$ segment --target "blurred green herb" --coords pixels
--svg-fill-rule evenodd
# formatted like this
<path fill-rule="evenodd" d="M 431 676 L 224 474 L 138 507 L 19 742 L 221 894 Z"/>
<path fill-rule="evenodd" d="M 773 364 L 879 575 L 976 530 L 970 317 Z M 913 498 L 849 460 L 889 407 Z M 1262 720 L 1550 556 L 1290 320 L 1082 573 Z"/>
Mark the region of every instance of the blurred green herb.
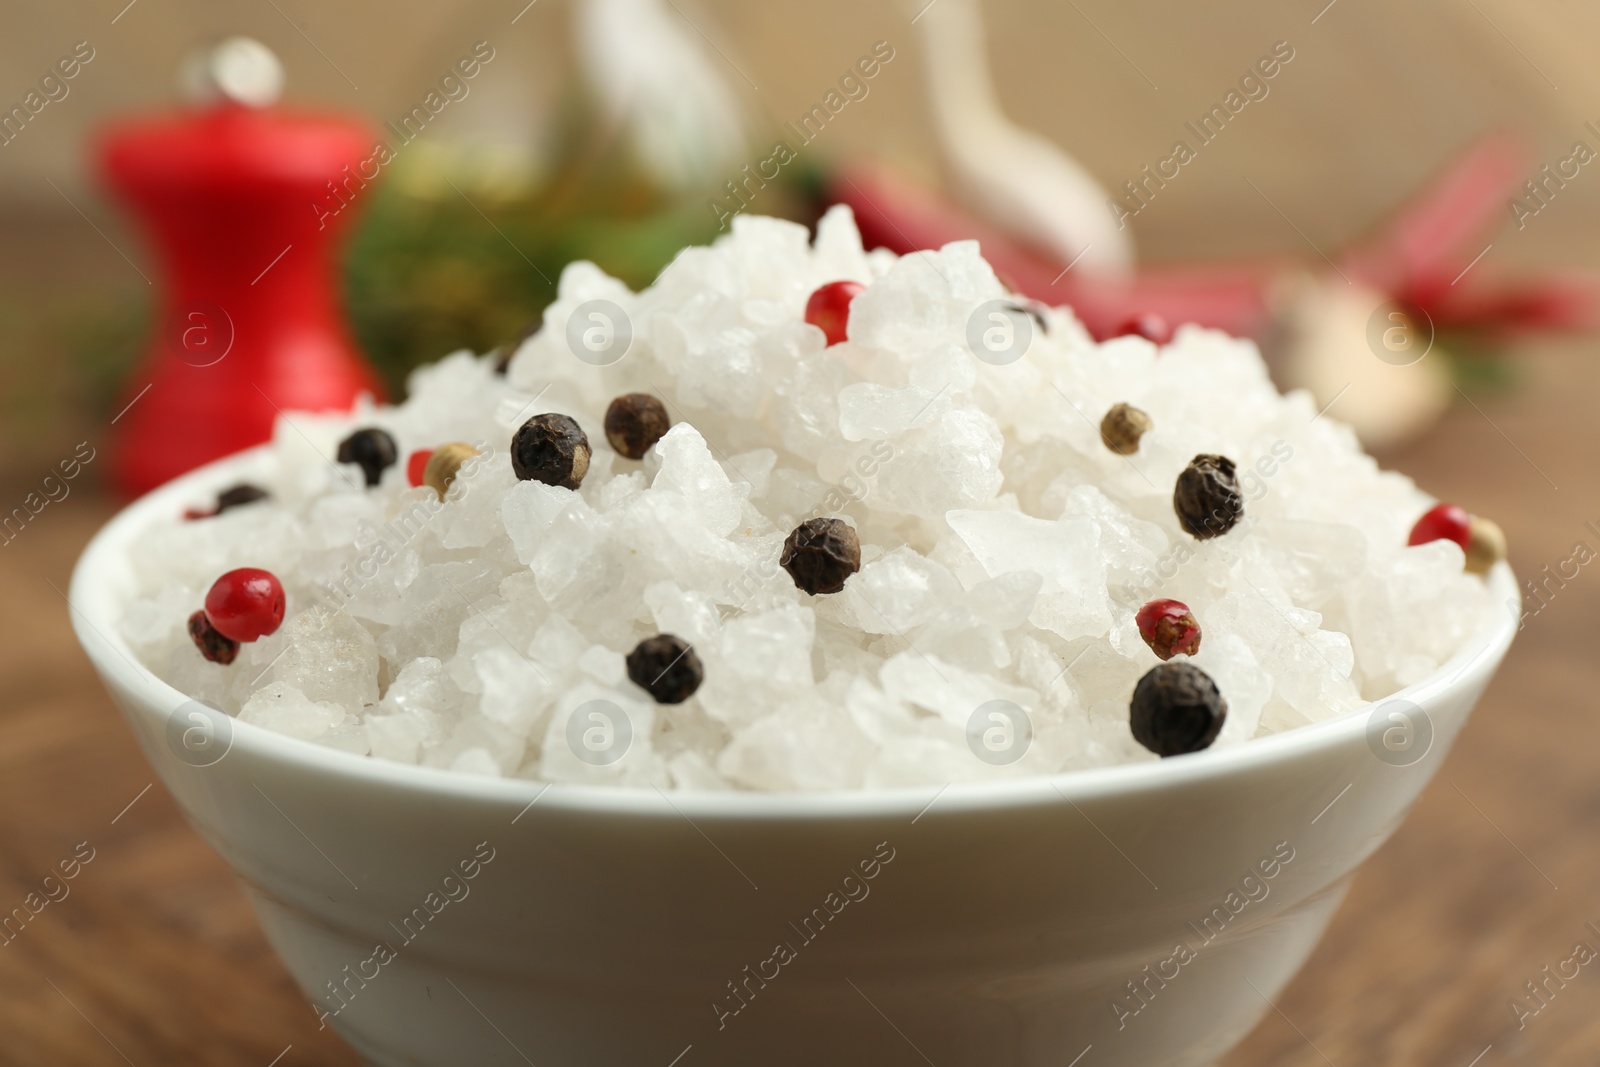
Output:
<path fill-rule="evenodd" d="M 661 202 L 646 186 L 610 180 L 603 189 L 589 183 L 586 171 L 564 175 L 539 195 L 511 201 L 466 195 L 442 181 L 424 197 L 411 192 L 419 183 L 400 175 L 376 192 L 347 252 L 345 278 L 348 311 L 359 342 L 399 397 L 408 371 L 464 347 L 481 353 L 511 341 L 535 323 L 554 297 L 562 268 L 576 260 L 590 260 L 634 289 L 643 288 L 685 246 L 707 243 L 718 235 L 716 215 L 701 201 Z M 810 220 L 817 176 L 797 169 L 794 177 L 763 190 L 762 212 Z"/>

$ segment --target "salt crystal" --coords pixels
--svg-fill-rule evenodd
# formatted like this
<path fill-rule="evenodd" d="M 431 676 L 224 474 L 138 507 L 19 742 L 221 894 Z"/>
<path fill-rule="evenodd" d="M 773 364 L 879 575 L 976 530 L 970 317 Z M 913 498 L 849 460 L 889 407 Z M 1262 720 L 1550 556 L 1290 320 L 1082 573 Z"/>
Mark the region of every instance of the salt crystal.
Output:
<path fill-rule="evenodd" d="M 977 358 L 971 339 L 1010 295 L 970 240 L 903 257 L 864 248 L 848 208 L 831 208 L 812 242 L 797 224 L 741 213 L 711 247 L 686 249 L 639 294 L 587 262 L 564 268 L 542 328 L 520 344 L 503 376 L 492 359 L 461 351 L 412 373 L 405 403 L 280 419 L 258 480 L 270 499 L 211 519 L 155 521 L 128 548 L 133 589 L 119 625 L 134 652 L 182 691 L 267 728 L 354 754 L 472 774 L 659 789 L 832 790 L 984 781 L 1155 759 L 1128 731 L 1128 697 L 1155 661 L 1133 614 L 1155 596 L 1184 600 L 1205 634 L 1193 661 L 1215 680 L 1230 706 L 1219 747 L 1336 716 L 1426 677 L 1473 640 L 1500 610 L 1451 541 L 1406 547 L 1408 528 L 1433 502 L 1403 475 L 1379 471 L 1348 431 L 1304 394 L 1278 395 L 1253 344 L 1189 324 L 1162 350 L 1135 336 L 1097 344 L 1069 308 L 1043 310 L 1013 362 Z M 202 658 L 184 628 L 218 574 L 241 565 L 271 569 L 285 584 L 289 618 L 225 667 Z M 334 460 L 339 440 L 368 426 L 389 431 L 405 455 L 460 440 L 483 451 L 444 501 L 391 466 L 376 487 Z M 577 491 L 516 479 L 508 457 L 512 431 L 539 412 L 566 412 L 587 431 L 594 454 Z M 1245 519 L 1225 536 L 1199 542 L 1179 527 L 1172 506 L 1173 479 L 1200 452 L 1222 453 L 1238 463 Z M 803 520 L 842 516 L 861 538 L 861 566 L 838 594 L 805 595 L 778 562 L 786 536 Z M 627 676 L 624 657 L 642 639 L 665 632 L 690 642 L 705 671 L 699 690 L 678 705 L 658 705 Z M 601 431 L 608 403 L 626 391 L 659 396 L 674 424 L 641 462 L 616 456 Z M 979 758 L 968 732 L 973 715 L 996 700 L 1016 706 L 1030 742 L 1005 758 Z M 849 338 L 833 346 L 802 316 L 811 291 L 842 278 L 866 284 L 849 311 Z M 1099 418 L 1118 401 L 1147 411 L 1155 425 L 1131 456 L 1113 454 L 1099 437 Z M 588 342 L 600 336 L 628 343 L 608 362 Z"/>
<path fill-rule="evenodd" d="M 716 769 L 730 780 L 745 787 L 767 790 L 833 790 L 860 786 L 872 748 L 841 709 L 814 699 L 798 700 L 740 730 L 719 758 Z"/>
<path fill-rule="evenodd" d="M 904 546 L 864 565 L 858 575 L 848 583 L 850 594 L 866 602 L 866 608 L 856 612 L 860 628 L 867 633 L 899 634 L 921 625 L 931 619 L 943 605 L 956 599 L 960 592 L 960 585 L 945 568 Z"/>
<path fill-rule="evenodd" d="M 685 498 L 697 519 L 715 534 L 726 535 L 737 524 L 745 491 L 743 486 L 736 487 L 713 457 L 703 437 L 689 424 L 681 423 L 671 428 L 654 446 L 654 455 L 660 463 L 651 488 L 677 492 Z"/>
<path fill-rule="evenodd" d="M 378 700 L 377 680 L 379 655 L 373 636 L 348 613 L 332 613 L 320 618 L 311 612 L 287 621 L 285 638 L 288 646 L 271 671 L 272 680 L 312 701 L 330 703 L 356 714 Z"/>
<path fill-rule="evenodd" d="M 600 645 L 592 645 L 578 659 L 576 665 L 581 672 L 591 679 L 604 685 L 615 687 L 621 685 L 626 674 L 624 656 L 620 653 Z"/>
<path fill-rule="evenodd" d="M 457 764 L 464 756 L 473 773 L 492 775 L 512 775 L 520 768 L 528 745 L 526 735 L 482 715 L 466 715 L 457 722 L 448 737 L 424 754 L 424 763 L 430 766 L 460 769 Z"/>
<path fill-rule="evenodd" d="M 819 270 L 828 280 L 847 279 L 865 282 L 870 280 L 871 274 L 863 249 L 862 241 L 849 207 L 836 204 L 828 209 L 818 223 L 814 259 Z"/>
<path fill-rule="evenodd" d="M 376 757 L 404 763 L 418 763 L 419 753 L 429 733 L 425 725 L 416 716 L 373 714 L 365 720 L 371 754 Z"/>
<path fill-rule="evenodd" d="M 950 410 L 920 428 L 906 432 L 895 442 L 896 452 L 879 473 L 874 503 L 882 507 L 931 519 L 953 509 L 971 508 L 994 499 L 1003 481 L 999 465 L 1004 440 L 995 421 L 984 412 L 968 409 Z"/>
<path fill-rule="evenodd" d="M 653 751 L 652 737 L 655 721 L 655 707 L 646 695 L 637 696 L 586 681 L 560 694 L 542 740 L 539 774 L 548 781 L 645 785 L 652 784 L 669 785 L 665 769 Z"/>
<path fill-rule="evenodd" d="M 669 580 L 648 585 L 643 591 L 643 600 L 649 608 L 656 632 L 675 634 L 692 644 L 707 644 L 715 638 L 720 629 L 720 615 L 713 597 L 698 591 L 685 591 Z"/>
<path fill-rule="evenodd" d="M 314 739 L 317 744 L 355 755 L 368 756 L 372 750 L 367 727 L 362 723 L 346 721 L 332 727 Z"/>
<path fill-rule="evenodd" d="M 708 760 L 706 756 L 697 751 L 685 751 L 674 756 L 666 762 L 673 788 L 718 791 L 731 790 L 733 786 Z"/>
<path fill-rule="evenodd" d="M 484 649 L 473 656 L 473 664 L 481 689 L 480 708 L 484 716 L 519 733 L 528 734 L 555 696 L 556 684 L 552 674 L 512 648 L 502 645 Z"/>
<path fill-rule="evenodd" d="M 949 512 L 946 519 L 991 577 L 1024 570 L 1038 574 L 1043 581 L 1031 618 L 1038 625 L 1067 639 L 1104 632 L 1110 620 L 1103 558 L 1100 551 L 1098 530 L 1092 522 L 1080 519 L 1044 520 L 1013 511 L 976 511 L 956 510 Z"/>
<path fill-rule="evenodd" d="M 515 546 L 519 560 L 525 564 L 531 562 L 539 545 L 547 539 L 547 534 L 555 520 L 568 507 L 587 508 L 587 503 L 572 490 L 532 480 L 518 482 L 506 490 L 500 501 L 503 527 Z"/>
<path fill-rule="evenodd" d="M 255 692 L 239 713 L 239 720 L 305 740 L 316 740 L 345 719 L 345 709 L 337 703 L 311 699 L 297 687 L 286 682 L 276 681 L 267 684 Z"/>
<path fill-rule="evenodd" d="M 932 712 L 954 725 L 964 728 L 972 714 L 979 706 L 994 700 L 1006 700 L 1025 709 L 1038 703 L 1038 695 L 1031 690 L 1012 684 L 1007 684 L 912 650 L 895 655 L 883 665 L 880 684 L 889 696 Z"/>
<path fill-rule="evenodd" d="M 748 723 L 771 707 L 781 706 L 796 693 L 804 693 L 813 684 L 811 651 L 815 622 L 812 612 L 800 606 L 786 606 L 728 620 L 716 641 L 700 649 L 699 654 L 706 669 L 706 677 L 696 697 L 713 717 L 734 725 Z"/>
<path fill-rule="evenodd" d="M 501 777 L 501 768 L 489 750 L 481 747 L 472 747 L 464 750 L 451 761 L 448 769 L 461 773 L 492 777 Z"/>
<path fill-rule="evenodd" d="M 840 433 L 846 441 L 893 438 L 942 414 L 950 407 L 950 400 L 939 391 L 915 386 L 897 389 L 864 382 L 848 386 L 839 393 Z"/>

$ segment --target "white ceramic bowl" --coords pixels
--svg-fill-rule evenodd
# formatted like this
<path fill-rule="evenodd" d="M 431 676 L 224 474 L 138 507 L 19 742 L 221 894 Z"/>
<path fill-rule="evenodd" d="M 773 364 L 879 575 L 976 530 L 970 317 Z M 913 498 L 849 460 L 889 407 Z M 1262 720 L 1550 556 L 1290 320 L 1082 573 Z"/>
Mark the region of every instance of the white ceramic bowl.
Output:
<path fill-rule="evenodd" d="M 226 719 L 219 723 L 134 660 L 116 625 L 131 586 L 125 548 L 138 529 L 260 469 L 259 451 L 211 465 L 137 501 L 100 532 L 79 561 L 70 591 L 78 637 L 166 785 L 198 832 L 236 869 L 274 947 L 329 1024 L 375 1065 L 847 1065 L 931 1063 L 949 1067 L 1096 1067 L 1210 1064 L 1248 1031 L 1312 950 L 1357 868 L 1394 830 L 1440 763 L 1514 635 L 1510 612 L 1434 676 L 1367 711 L 1235 747 L 1161 761 L 1003 784 L 824 795 L 684 794 L 485 779 L 356 757 Z M 1515 579 L 1503 564 L 1490 578 L 1499 600 L 1515 598 Z"/>

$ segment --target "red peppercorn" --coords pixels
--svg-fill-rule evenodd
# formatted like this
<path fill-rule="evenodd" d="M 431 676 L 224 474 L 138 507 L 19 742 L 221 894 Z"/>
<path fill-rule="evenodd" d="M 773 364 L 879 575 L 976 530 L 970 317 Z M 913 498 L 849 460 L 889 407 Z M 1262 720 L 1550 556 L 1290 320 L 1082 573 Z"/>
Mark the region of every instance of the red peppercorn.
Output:
<path fill-rule="evenodd" d="M 407 461 L 407 476 L 409 484 L 415 488 L 424 485 L 424 474 L 429 460 L 433 454 L 433 449 L 413 452 Z"/>
<path fill-rule="evenodd" d="M 241 568 L 226 573 L 217 579 L 205 597 L 205 614 L 214 629 L 225 637 L 234 641 L 249 642 L 276 631 L 283 621 L 285 610 L 285 594 L 280 582 L 271 572 L 256 568 Z"/>
<path fill-rule="evenodd" d="M 806 303 L 805 321 L 822 329 L 830 346 L 846 341 L 850 305 L 855 297 L 866 288 L 863 284 L 852 281 L 842 280 L 825 284 L 813 292 Z"/>
<path fill-rule="evenodd" d="M 1153 313 L 1145 312 L 1134 316 L 1125 321 L 1113 335 L 1118 337 L 1133 335 L 1138 335 L 1159 345 L 1165 344 L 1171 339 L 1172 331 L 1164 318 Z"/>
<path fill-rule="evenodd" d="M 1413 527 L 1409 536 L 1408 545 L 1415 546 L 1441 539 L 1447 539 L 1457 542 L 1465 551 L 1471 546 L 1471 518 L 1465 510 L 1453 504 L 1441 503 L 1423 514 Z"/>
<path fill-rule="evenodd" d="M 1189 607 L 1180 601 L 1169 599 L 1157 599 L 1146 603 L 1136 615 L 1136 622 L 1142 638 L 1160 659 L 1167 660 L 1178 654 L 1192 655 L 1198 652 L 1202 636 L 1200 627 Z"/>

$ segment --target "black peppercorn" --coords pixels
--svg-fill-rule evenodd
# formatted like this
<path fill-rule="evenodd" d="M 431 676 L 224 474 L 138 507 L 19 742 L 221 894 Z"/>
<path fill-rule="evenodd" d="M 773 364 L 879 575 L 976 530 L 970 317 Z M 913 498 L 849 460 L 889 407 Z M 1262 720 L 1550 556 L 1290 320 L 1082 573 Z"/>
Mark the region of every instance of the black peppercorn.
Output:
<path fill-rule="evenodd" d="M 848 577 L 860 570 L 860 544 L 856 530 L 841 519 L 813 518 L 796 527 L 785 540 L 779 563 L 789 572 L 798 588 L 811 595 L 836 593 L 842 590 Z"/>
<path fill-rule="evenodd" d="M 608 441 L 616 452 L 630 459 L 642 459 L 648 449 L 664 436 L 671 425 L 667 409 L 661 400 L 649 394 L 629 393 L 615 398 L 609 405 L 604 418 L 604 428 Z"/>
<path fill-rule="evenodd" d="M 649 693 L 658 704 L 678 704 L 689 698 L 698 689 L 704 678 L 703 665 L 689 643 L 672 634 L 660 634 L 641 641 L 625 658 L 630 679 Z"/>
<path fill-rule="evenodd" d="M 1244 503 L 1235 474 L 1235 464 L 1229 459 L 1221 455 L 1198 454 L 1178 476 L 1173 497 L 1175 511 L 1183 528 L 1197 539 L 1208 539 L 1222 535 L 1235 526 L 1242 516 Z"/>
<path fill-rule="evenodd" d="M 217 498 L 215 514 L 220 514 L 232 508 L 250 504 L 269 497 L 267 491 L 246 482 L 222 491 Z"/>
<path fill-rule="evenodd" d="M 188 631 L 193 642 L 207 660 L 224 665 L 231 664 L 236 657 L 239 650 L 239 643 L 223 635 L 213 627 L 204 610 L 199 610 L 192 614 L 188 621 Z"/>
<path fill-rule="evenodd" d="M 379 428 L 365 428 L 355 432 L 339 443 L 337 457 L 339 463 L 354 463 L 362 468 L 367 486 L 375 486 L 380 483 L 383 470 L 397 462 L 399 453 L 395 440 L 390 434 Z"/>
<path fill-rule="evenodd" d="M 573 418 L 559 413 L 546 413 L 531 417 L 516 431 L 511 444 L 512 465 L 518 478 L 522 480 L 536 480 L 546 484 L 575 490 L 579 487 L 589 467 L 591 451 L 586 435 Z"/>
<path fill-rule="evenodd" d="M 1135 739 L 1145 747 L 1163 757 L 1198 751 L 1210 746 L 1218 736 L 1226 717 L 1227 705 L 1210 676 L 1190 662 L 1169 663 L 1155 666 L 1141 678 L 1135 687 L 1130 707 L 1130 728 Z"/>

